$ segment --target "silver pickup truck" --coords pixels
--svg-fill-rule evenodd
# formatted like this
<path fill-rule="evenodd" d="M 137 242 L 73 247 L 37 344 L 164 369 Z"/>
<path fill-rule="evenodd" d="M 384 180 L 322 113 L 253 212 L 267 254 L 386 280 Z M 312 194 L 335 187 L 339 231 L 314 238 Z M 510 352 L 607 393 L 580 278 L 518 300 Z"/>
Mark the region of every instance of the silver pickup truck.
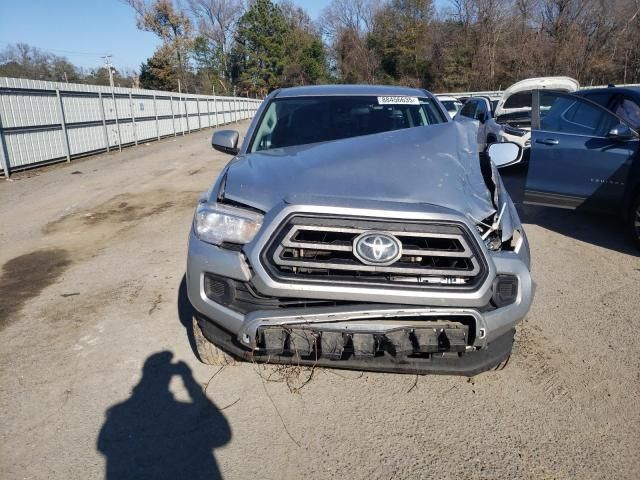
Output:
<path fill-rule="evenodd" d="M 504 188 L 496 167 L 519 158 L 519 146 L 509 143 L 493 144 L 487 152 L 478 152 L 476 141 L 477 125 L 450 121 L 445 109 L 435 97 L 425 90 L 380 86 L 316 86 L 277 90 L 265 98 L 240 147 L 238 133 L 227 129 L 213 134 L 213 148 L 234 155 L 198 205 L 190 234 L 186 277 L 188 296 L 195 312 L 193 327 L 199 357 L 204 363 L 219 364 L 233 359 L 409 373 L 453 373 L 472 375 L 499 365 L 509 359 L 516 325 L 528 313 L 534 294 L 528 241 L 512 202 Z"/>

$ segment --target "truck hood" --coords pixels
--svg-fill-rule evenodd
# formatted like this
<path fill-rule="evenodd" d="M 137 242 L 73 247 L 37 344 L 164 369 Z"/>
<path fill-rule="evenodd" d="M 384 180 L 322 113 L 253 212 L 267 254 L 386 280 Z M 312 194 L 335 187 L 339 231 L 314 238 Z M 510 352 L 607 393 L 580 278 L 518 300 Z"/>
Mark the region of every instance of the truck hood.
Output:
<path fill-rule="evenodd" d="M 504 108 L 505 103 L 510 96 L 517 93 L 539 89 L 548 89 L 566 92 L 575 92 L 579 87 L 579 82 L 573 78 L 567 77 L 538 77 L 523 80 L 514 84 L 505 90 L 495 109 L 494 116 L 497 117 L 504 114 L 513 112 L 531 110 L 531 105 L 519 108 Z"/>
<path fill-rule="evenodd" d="M 481 172 L 476 141 L 477 127 L 474 122 L 450 122 L 431 126 L 418 127 L 321 143 L 267 150 L 238 156 L 228 166 L 221 193 L 226 198 L 267 212 L 281 202 L 296 203 L 296 198 L 307 196 L 364 201 L 389 202 L 436 205 L 457 211 L 477 220 L 485 219 L 495 211 Z M 212 192 L 213 201 L 219 192 Z"/>

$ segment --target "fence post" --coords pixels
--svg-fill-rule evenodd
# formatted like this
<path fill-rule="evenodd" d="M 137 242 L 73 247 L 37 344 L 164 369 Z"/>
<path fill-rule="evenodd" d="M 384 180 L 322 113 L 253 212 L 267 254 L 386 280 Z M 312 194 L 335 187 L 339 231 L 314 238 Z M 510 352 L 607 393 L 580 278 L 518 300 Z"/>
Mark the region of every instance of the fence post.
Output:
<path fill-rule="evenodd" d="M 171 112 L 172 120 L 172 124 L 174 137 L 177 136 L 175 125 L 175 118 L 173 106 L 173 99 L 172 95 L 169 96 Z"/>
<path fill-rule="evenodd" d="M 135 145 L 138 145 L 135 117 L 133 105 L 132 93 L 130 91 L 129 93 L 129 101 L 130 111 L 132 123 L 132 129 L 134 140 Z"/>
<path fill-rule="evenodd" d="M 237 98 L 235 95 L 235 91 L 234 94 L 233 101 L 234 119 L 234 123 L 238 123 L 238 115 Z"/>
<path fill-rule="evenodd" d="M 121 153 L 122 150 L 122 145 L 121 132 L 119 120 L 119 116 L 115 94 L 114 90 L 112 88 L 112 99 L 114 104 L 115 120 L 117 129 L 118 137 L 118 148 Z"/>
<path fill-rule="evenodd" d="M 185 114 L 185 119 L 188 133 L 190 134 L 191 132 L 189 121 L 188 102 L 187 104 L 188 100 L 183 97 L 184 106 Z M 183 131 L 183 136 L 184 134 L 184 129 Z"/>
<path fill-rule="evenodd" d="M 106 151 L 109 152 L 110 150 L 110 145 L 106 123 L 106 118 L 103 101 L 102 92 L 98 92 L 98 95 L 100 106 L 101 115 L 106 146 Z"/>
<path fill-rule="evenodd" d="M 156 98 L 156 94 L 154 92 L 153 97 L 153 101 L 155 116 L 155 120 L 157 136 L 157 139 L 160 140 L 159 120 L 158 119 L 158 111 Z"/>
<path fill-rule="evenodd" d="M 213 127 L 212 120 L 211 107 L 210 100 L 211 99 L 207 98 L 207 110 L 209 118 L 209 126 L 210 128 Z"/>
<path fill-rule="evenodd" d="M 218 118 L 217 99 L 217 98 L 214 93 L 213 99 L 214 103 L 215 119 L 215 127 L 218 128 L 219 124 Z"/>
<path fill-rule="evenodd" d="M 2 123 L 1 114 L 0 117 L 0 162 L 3 169 L 5 178 L 9 178 L 10 174 L 9 161 L 9 157 L 4 134 Z"/>
<path fill-rule="evenodd" d="M 181 93 L 179 96 L 179 105 L 180 125 L 180 129 L 183 136 L 185 135 L 184 130 L 182 124 L 182 119 L 183 101 Z M 186 119 L 187 125 L 188 127 L 188 116 Z"/>
<path fill-rule="evenodd" d="M 65 147 L 67 162 L 70 162 L 70 148 L 65 119 L 64 116 L 64 111 L 63 104 L 60 92 L 60 90 L 56 88 L 56 94 L 58 102 L 58 112 L 59 116 L 65 143 L 64 142 Z"/>
<path fill-rule="evenodd" d="M 198 130 L 201 130 L 202 126 L 201 126 L 200 107 L 200 99 L 198 98 L 196 98 L 196 102 L 198 118 Z"/>
<path fill-rule="evenodd" d="M 181 82 L 179 78 L 178 80 L 179 100 L 179 106 L 180 122 L 181 132 L 183 136 L 185 135 L 184 130 L 182 127 L 182 117 L 183 99 L 181 89 Z M 187 126 L 188 128 L 188 115 L 186 118 Z"/>

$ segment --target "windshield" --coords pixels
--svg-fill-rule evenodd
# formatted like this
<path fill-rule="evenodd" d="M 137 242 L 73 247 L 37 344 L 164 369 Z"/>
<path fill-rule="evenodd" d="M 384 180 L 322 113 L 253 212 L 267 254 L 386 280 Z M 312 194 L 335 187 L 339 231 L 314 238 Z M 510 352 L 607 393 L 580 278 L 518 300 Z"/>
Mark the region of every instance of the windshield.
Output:
<path fill-rule="evenodd" d="M 398 96 L 326 96 L 324 97 L 305 97 L 274 99 L 268 106 L 261 119 L 249 149 L 250 152 L 335 140 L 445 122 L 446 120 L 430 98 Z"/>

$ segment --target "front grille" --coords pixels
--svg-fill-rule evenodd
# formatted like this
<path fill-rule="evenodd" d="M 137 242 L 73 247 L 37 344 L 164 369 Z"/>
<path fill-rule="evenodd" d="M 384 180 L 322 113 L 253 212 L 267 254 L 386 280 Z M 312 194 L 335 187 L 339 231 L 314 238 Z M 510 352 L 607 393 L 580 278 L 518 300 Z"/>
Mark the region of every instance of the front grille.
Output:
<path fill-rule="evenodd" d="M 437 222 L 374 221 L 349 217 L 320 217 L 296 215 L 289 218 L 274 236 L 263 252 L 263 263 L 272 276 L 280 279 L 310 282 L 368 283 L 417 288 L 453 288 L 460 289 L 477 287 L 486 278 L 487 270 L 486 263 L 474 239 L 463 224 Z M 381 232 L 393 235 L 402 245 L 402 256 L 389 266 L 369 265 L 359 260 L 354 253 L 354 239 L 366 232 Z"/>

